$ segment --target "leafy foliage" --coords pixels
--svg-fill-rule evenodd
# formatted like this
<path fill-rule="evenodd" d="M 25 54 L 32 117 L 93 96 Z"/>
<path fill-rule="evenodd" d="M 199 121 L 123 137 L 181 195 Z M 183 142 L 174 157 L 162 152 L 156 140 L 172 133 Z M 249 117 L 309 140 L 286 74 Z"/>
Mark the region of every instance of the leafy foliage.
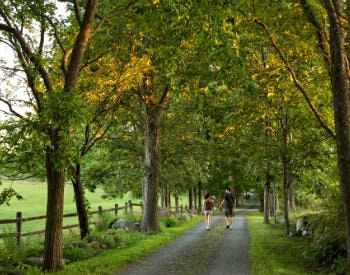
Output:
<path fill-rule="evenodd" d="M 23 199 L 23 197 L 19 194 L 11 187 L 9 188 L 3 188 L 0 193 L 0 205 L 6 204 L 8 207 L 10 204 L 10 200 L 14 197 L 19 200 Z M 0 181 L 0 186 L 2 185 Z"/>

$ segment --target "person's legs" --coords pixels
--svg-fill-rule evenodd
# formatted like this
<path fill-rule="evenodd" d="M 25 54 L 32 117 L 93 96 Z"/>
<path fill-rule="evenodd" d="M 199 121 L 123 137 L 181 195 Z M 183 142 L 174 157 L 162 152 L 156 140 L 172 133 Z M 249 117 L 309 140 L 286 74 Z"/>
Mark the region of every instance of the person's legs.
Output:
<path fill-rule="evenodd" d="M 209 212 L 208 214 L 208 219 L 207 228 L 210 228 L 211 217 Z"/>
<path fill-rule="evenodd" d="M 228 228 L 230 224 L 229 219 L 229 215 L 230 217 L 229 213 L 229 209 L 225 209 L 225 216 L 226 228 Z"/>
<path fill-rule="evenodd" d="M 233 225 L 233 209 L 230 209 L 230 213 L 229 224 L 230 229 L 232 229 Z"/>
<path fill-rule="evenodd" d="M 205 220 L 205 225 L 207 230 L 209 227 L 209 223 L 210 221 L 209 216 L 209 212 L 207 211 L 204 212 Z"/>

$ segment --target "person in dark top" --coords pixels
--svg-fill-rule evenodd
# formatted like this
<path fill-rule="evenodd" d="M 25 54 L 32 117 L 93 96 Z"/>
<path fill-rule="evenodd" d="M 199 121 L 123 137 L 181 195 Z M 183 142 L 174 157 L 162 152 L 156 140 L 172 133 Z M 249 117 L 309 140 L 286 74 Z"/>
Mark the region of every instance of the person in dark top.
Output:
<path fill-rule="evenodd" d="M 236 202 L 235 198 L 232 193 L 232 191 L 230 187 L 227 187 L 225 190 L 225 195 L 223 200 L 221 203 L 221 208 L 224 204 L 225 208 L 225 214 L 226 228 L 228 228 L 232 229 L 233 215 L 234 215 L 233 210 L 234 207 L 236 207 Z"/>
<path fill-rule="evenodd" d="M 206 193 L 204 197 L 203 205 L 203 209 L 205 218 L 205 223 L 207 231 L 208 230 L 210 230 L 210 226 L 211 216 L 212 209 L 214 205 L 214 202 L 210 194 L 211 193 Z"/>

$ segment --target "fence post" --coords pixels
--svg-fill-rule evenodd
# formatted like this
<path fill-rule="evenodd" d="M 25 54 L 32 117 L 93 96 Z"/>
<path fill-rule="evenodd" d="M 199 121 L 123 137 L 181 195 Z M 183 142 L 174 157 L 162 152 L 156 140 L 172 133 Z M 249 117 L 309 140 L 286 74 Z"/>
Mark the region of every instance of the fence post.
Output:
<path fill-rule="evenodd" d="M 102 206 L 98 206 L 98 214 L 101 219 L 103 215 L 103 213 Z"/>
<path fill-rule="evenodd" d="M 125 202 L 125 214 L 129 213 L 128 212 L 128 204 L 129 203 Z"/>
<path fill-rule="evenodd" d="M 118 204 L 115 204 L 115 214 L 117 217 L 118 213 Z"/>
<path fill-rule="evenodd" d="M 141 200 L 140 203 L 141 214 L 143 214 L 143 202 Z"/>
<path fill-rule="evenodd" d="M 180 212 L 183 213 L 183 205 L 181 205 L 180 208 Z"/>
<path fill-rule="evenodd" d="M 22 220 L 22 212 L 17 212 L 16 215 L 16 234 L 17 246 L 19 246 L 21 242 Z"/>
<path fill-rule="evenodd" d="M 133 209 L 132 200 L 129 200 L 128 202 L 130 210 L 131 215 L 133 213 Z"/>

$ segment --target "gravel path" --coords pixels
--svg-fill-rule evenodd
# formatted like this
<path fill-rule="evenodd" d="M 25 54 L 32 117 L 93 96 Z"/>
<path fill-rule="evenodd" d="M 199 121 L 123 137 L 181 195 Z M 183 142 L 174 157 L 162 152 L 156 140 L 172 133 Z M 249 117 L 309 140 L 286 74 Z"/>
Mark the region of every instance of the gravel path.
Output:
<path fill-rule="evenodd" d="M 141 261 L 122 270 L 115 274 L 122 275 L 198 275 L 208 274 L 213 275 L 250 275 L 249 234 L 247 228 L 247 223 L 245 213 L 250 210 L 238 210 L 234 219 L 234 224 L 233 229 L 224 229 L 225 225 L 223 216 L 219 216 L 213 217 L 213 225 L 212 230 L 208 231 L 205 230 L 203 222 L 169 245 L 146 257 Z"/>

